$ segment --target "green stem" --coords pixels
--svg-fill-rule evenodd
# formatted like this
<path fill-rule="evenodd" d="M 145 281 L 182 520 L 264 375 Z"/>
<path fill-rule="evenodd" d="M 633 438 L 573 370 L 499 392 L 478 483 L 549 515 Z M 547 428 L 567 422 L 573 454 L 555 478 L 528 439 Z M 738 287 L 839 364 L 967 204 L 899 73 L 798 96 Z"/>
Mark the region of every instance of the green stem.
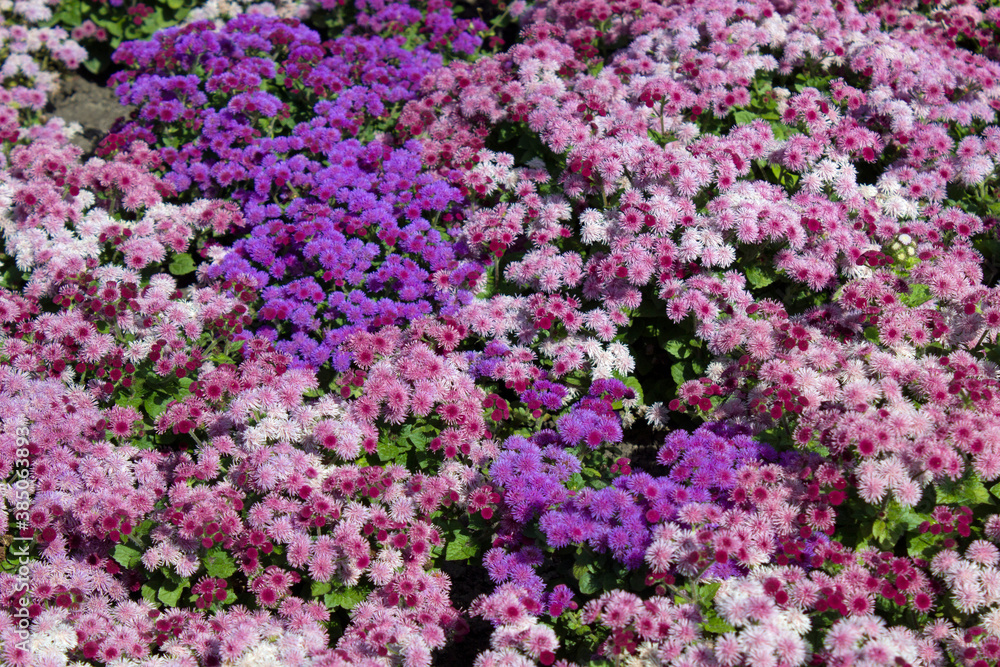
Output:
<path fill-rule="evenodd" d="M 970 350 L 975 350 L 979 348 L 979 347 L 984 341 L 989 333 L 989 329 L 986 329 L 975 345 Z"/>
<path fill-rule="evenodd" d="M 221 338 L 217 336 L 213 338 L 212 342 L 205 348 L 202 354 L 203 358 L 207 359 L 211 351 L 215 348 Z"/>
<path fill-rule="evenodd" d="M 672 592 L 677 597 L 681 598 L 685 603 L 689 604 L 693 603 L 689 594 L 684 590 L 679 588 L 672 584 L 664 584 L 666 588 Z"/>
<path fill-rule="evenodd" d="M 700 601 L 699 586 L 700 579 L 711 566 L 711 561 L 706 566 L 702 568 L 700 572 L 691 580 L 692 592 L 694 599 L 694 603 L 698 603 Z"/>

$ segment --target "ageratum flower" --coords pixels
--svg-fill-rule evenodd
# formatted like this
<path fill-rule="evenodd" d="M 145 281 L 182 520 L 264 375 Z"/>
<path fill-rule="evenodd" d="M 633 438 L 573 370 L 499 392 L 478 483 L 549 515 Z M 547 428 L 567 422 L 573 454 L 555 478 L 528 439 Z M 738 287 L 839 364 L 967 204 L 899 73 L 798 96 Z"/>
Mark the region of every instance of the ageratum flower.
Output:
<path fill-rule="evenodd" d="M 354 139 L 363 128 L 390 121 L 393 106 L 414 98 L 421 77 L 443 62 L 426 44 L 407 50 L 397 38 L 345 36 L 326 44 L 299 22 L 248 14 L 232 20 L 222 28 L 201 24 L 163 31 L 149 43 L 127 43 L 115 57 L 139 70 L 117 77 L 119 97 L 143 108 L 138 119 L 122 127 L 104 143 L 108 151 L 136 136 L 154 140 L 169 168 L 165 178 L 183 192 L 228 194 L 241 204 L 247 224 L 246 235 L 227 250 L 212 250 L 213 263 L 202 271 L 207 278 L 250 277 L 261 294 L 259 334 L 271 339 L 299 365 L 318 367 L 331 362 L 335 370 L 346 370 L 350 357 L 343 347 L 352 334 L 412 320 L 435 312 L 450 317 L 473 296 L 469 289 L 481 273 L 478 263 L 463 261 L 441 218 L 460 200 L 458 191 L 422 168 L 420 143 Z M 158 138 L 166 128 L 199 129 L 180 145 L 164 145 Z M 292 106 L 312 106 L 313 114 L 290 117 Z M 189 73 L 197 61 L 206 73 L 200 80 Z"/>

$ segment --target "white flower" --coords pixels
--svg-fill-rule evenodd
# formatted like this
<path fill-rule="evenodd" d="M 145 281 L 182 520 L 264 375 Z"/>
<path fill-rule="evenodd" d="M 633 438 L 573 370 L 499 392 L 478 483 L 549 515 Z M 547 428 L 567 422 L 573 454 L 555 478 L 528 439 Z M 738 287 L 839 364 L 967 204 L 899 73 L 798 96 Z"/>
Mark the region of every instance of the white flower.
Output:
<path fill-rule="evenodd" d="M 613 367 L 615 360 L 613 356 L 609 351 L 603 349 L 599 349 L 589 354 L 593 368 L 593 375 L 595 379 L 607 379 L 612 377 L 613 373 Z"/>
<path fill-rule="evenodd" d="M 708 378 L 717 383 L 721 378 L 722 373 L 725 369 L 725 365 L 719 362 L 712 362 L 708 364 L 705 373 Z"/>
<path fill-rule="evenodd" d="M 240 667 L 262 667 L 265 665 L 274 665 L 281 664 L 281 657 L 275 644 L 261 642 L 255 645 L 248 651 L 242 655 L 240 660 L 234 664 Z"/>
<path fill-rule="evenodd" d="M 613 360 L 612 365 L 615 371 L 622 375 L 626 375 L 634 369 L 635 365 L 634 361 L 628 349 L 624 344 L 617 343 L 611 343 L 608 347 L 608 351 L 611 355 Z"/>
<path fill-rule="evenodd" d="M 662 403 L 658 401 L 647 407 L 645 417 L 648 424 L 656 430 L 664 428 L 669 418 L 669 411 Z"/>
<path fill-rule="evenodd" d="M 882 210 L 887 214 L 898 219 L 906 217 L 909 218 L 916 217 L 917 213 L 916 207 L 914 203 L 900 196 L 894 195 L 887 198 L 881 205 Z"/>
<path fill-rule="evenodd" d="M 837 178 L 841 172 L 840 165 L 833 161 L 828 159 L 825 159 L 817 164 L 814 172 L 823 182 L 830 182 Z"/>
<path fill-rule="evenodd" d="M 993 635 L 1000 634 L 1000 609 L 994 608 L 988 612 L 982 617 L 981 624 L 984 629 L 989 633 Z"/>
<path fill-rule="evenodd" d="M 34 621 L 35 629 L 30 638 L 30 655 L 40 658 L 47 658 L 50 662 L 54 660 L 66 664 L 66 653 L 77 647 L 77 637 L 74 629 L 67 624 L 63 622 L 52 612 L 48 612 Z"/>
<path fill-rule="evenodd" d="M 582 239 L 584 243 L 589 244 L 597 242 L 607 242 L 608 238 L 607 233 L 608 222 L 603 214 L 595 209 L 586 209 L 580 216 L 580 220 L 582 227 Z"/>
<path fill-rule="evenodd" d="M 394 570 L 402 567 L 403 563 L 402 554 L 398 549 L 392 548 L 385 548 L 378 553 L 375 560 L 379 563 L 383 563 Z"/>

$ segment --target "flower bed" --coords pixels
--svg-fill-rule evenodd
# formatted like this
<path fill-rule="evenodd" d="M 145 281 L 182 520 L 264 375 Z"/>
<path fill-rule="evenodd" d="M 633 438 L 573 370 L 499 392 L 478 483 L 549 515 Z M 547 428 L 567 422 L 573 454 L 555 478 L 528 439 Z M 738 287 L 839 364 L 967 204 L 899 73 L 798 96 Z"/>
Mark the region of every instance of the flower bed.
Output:
<path fill-rule="evenodd" d="M 111 88 L 136 112 L 120 120 L 89 159 L 69 141 L 75 129 L 43 113 L 62 71 L 108 66 L 75 43 L 97 33 L 69 3 L 18 2 L 0 10 L 4 85 L 0 95 L 0 401 L 4 550 L 0 567 L 0 663 L 12 665 L 582 665 L 988 665 L 1000 661 L 1000 313 L 997 166 L 1000 161 L 1000 8 L 993 1 L 941 2 L 557 0 L 497 7 L 482 17 L 444 0 L 352 1 L 140 10 L 132 42 L 115 33 Z M 99 15 L 103 31 L 117 22 L 114 2 Z"/>

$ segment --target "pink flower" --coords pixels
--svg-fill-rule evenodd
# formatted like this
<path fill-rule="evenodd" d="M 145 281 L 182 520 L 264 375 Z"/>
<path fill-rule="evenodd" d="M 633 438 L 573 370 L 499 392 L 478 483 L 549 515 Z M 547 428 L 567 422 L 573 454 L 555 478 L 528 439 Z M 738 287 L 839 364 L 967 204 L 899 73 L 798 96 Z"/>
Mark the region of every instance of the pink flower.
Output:
<path fill-rule="evenodd" d="M 1000 551 L 992 544 L 984 540 L 974 540 L 967 548 L 965 556 L 968 560 L 972 561 L 981 565 L 989 566 L 996 565 L 1000 560 Z"/>

